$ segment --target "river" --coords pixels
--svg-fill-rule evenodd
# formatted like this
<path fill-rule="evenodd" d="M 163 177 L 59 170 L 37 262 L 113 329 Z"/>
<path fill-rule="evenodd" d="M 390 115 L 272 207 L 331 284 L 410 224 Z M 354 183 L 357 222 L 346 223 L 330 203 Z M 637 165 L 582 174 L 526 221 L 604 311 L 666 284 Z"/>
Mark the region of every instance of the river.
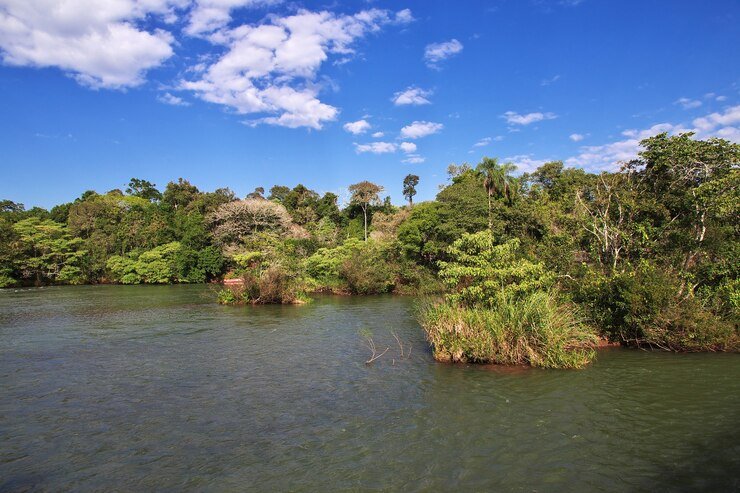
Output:
<path fill-rule="evenodd" d="M 305 306 L 226 307 L 215 304 L 207 286 L 85 286 L 0 291 L 0 491 L 540 491 L 737 491 L 740 486 L 740 356 L 729 354 L 669 354 L 612 348 L 600 352 L 595 362 L 585 370 L 540 370 L 435 363 L 413 316 L 413 297 L 322 297 Z M 362 336 L 370 334 L 382 357 L 367 366 L 371 354 Z"/>

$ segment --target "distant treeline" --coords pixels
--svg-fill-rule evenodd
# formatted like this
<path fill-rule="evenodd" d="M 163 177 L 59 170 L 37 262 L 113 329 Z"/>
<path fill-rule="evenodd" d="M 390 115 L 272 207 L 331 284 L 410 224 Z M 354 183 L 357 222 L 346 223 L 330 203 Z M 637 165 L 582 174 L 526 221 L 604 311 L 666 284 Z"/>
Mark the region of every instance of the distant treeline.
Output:
<path fill-rule="evenodd" d="M 163 192 L 144 179 L 132 179 L 127 188 L 101 194 L 89 190 L 74 201 L 46 210 L 0 201 L 0 286 L 99 283 L 199 283 L 231 276 L 247 280 L 243 292 L 222 295 L 225 302 L 288 302 L 311 290 L 365 294 L 381 292 L 446 292 L 454 296 L 479 283 L 485 287 L 496 281 L 503 287 L 527 280 L 513 272 L 504 277 L 492 258 L 475 264 L 482 247 L 508 245 L 507 267 L 526 261 L 547 273 L 546 291 L 575 306 L 587 322 L 609 337 L 630 344 L 656 344 L 669 349 L 726 349 L 730 337 L 736 338 L 740 292 L 740 243 L 737 238 L 740 226 L 740 146 L 721 139 L 694 140 L 691 134 L 672 136 L 663 134 L 645 140 L 638 160 L 622 164 L 619 171 L 594 174 L 553 161 L 519 177 L 513 177 L 514 167 L 485 157 L 478 165 L 449 165 L 449 181 L 431 202 L 413 203 L 419 178 L 411 174 L 400 184 L 409 205 L 394 207 L 380 186 L 366 181 L 352 185 L 350 205 L 340 209 L 335 193 L 320 195 L 306 186 L 259 188 L 241 200 L 228 187 L 205 193 L 182 178 L 167 184 Z M 457 266 L 476 267 L 484 271 L 455 271 Z M 491 298 L 477 298 L 468 304 L 489 303 Z"/>

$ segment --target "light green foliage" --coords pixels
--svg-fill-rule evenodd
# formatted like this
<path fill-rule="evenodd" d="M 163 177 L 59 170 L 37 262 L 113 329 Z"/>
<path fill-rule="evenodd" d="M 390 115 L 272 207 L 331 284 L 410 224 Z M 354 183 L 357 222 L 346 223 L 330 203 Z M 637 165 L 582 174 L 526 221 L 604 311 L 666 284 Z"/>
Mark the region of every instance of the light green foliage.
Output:
<path fill-rule="evenodd" d="M 223 260 L 219 251 L 211 246 L 199 251 L 194 251 L 185 247 L 179 242 L 171 242 L 137 254 L 133 253 L 126 256 L 110 256 L 106 266 L 113 276 L 113 280 L 126 284 L 148 283 L 153 284 L 164 284 L 178 282 L 203 282 L 209 277 L 216 275 L 221 271 Z"/>
<path fill-rule="evenodd" d="M 16 261 L 16 267 L 23 278 L 34 279 L 37 284 L 45 281 L 75 284 L 80 283 L 84 281 L 82 266 L 87 252 L 81 248 L 82 240 L 78 238 L 73 238 L 68 232 L 66 227 L 49 219 L 42 220 L 36 217 L 30 217 L 13 224 L 13 230 L 17 236 L 16 245 L 19 256 Z"/>
<path fill-rule="evenodd" d="M 330 285 L 337 285 L 340 281 L 340 268 L 343 262 L 346 260 L 355 252 L 361 251 L 365 248 L 362 241 L 356 238 L 350 238 L 340 245 L 333 248 L 321 248 L 305 260 L 304 267 L 307 274 L 309 276 L 319 283 Z"/>
<path fill-rule="evenodd" d="M 517 297 L 527 295 L 539 290 L 547 290 L 552 284 L 554 275 L 546 270 L 543 264 L 531 262 L 518 256 L 520 242 L 515 238 L 497 246 L 492 235 L 488 230 L 473 234 L 465 234 L 450 247 L 448 251 L 451 261 L 440 261 L 439 276 L 451 292 L 446 298 L 452 303 L 470 306 L 487 306 L 493 304 L 501 295 Z"/>

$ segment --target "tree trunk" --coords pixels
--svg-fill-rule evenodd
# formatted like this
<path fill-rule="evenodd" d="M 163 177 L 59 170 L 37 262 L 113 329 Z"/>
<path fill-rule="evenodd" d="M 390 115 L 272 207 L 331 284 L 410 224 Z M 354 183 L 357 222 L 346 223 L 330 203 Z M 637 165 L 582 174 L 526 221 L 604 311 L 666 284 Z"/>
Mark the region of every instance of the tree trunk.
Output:
<path fill-rule="evenodd" d="M 492 225 L 492 204 L 491 195 L 489 192 L 488 197 L 488 225 L 489 229 L 492 233 L 493 230 Z"/>
<path fill-rule="evenodd" d="M 364 208 L 363 206 L 364 220 L 364 240 L 367 241 L 367 206 L 365 206 Z"/>

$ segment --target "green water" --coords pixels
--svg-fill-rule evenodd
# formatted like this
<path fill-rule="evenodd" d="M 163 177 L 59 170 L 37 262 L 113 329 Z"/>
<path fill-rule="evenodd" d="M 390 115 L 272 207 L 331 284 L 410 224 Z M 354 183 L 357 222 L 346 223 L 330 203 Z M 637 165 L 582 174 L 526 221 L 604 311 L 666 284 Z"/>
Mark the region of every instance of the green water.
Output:
<path fill-rule="evenodd" d="M 411 313 L 413 299 L 398 297 L 324 297 L 307 306 L 222 307 L 213 303 L 205 286 L 99 286 L 0 291 L 0 491 L 559 491 L 732 491 L 740 488 L 740 356 L 722 354 L 676 355 L 614 349 L 601 352 L 595 364 L 582 371 L 509 369 L 435 364 Z M 370 355 L 358 332 L 369 328 L 379 349 L 391 349 L 371 366 L 364 364 Z M 403 359 L 391 331 L 398 335 L 405 347 Z"/>

